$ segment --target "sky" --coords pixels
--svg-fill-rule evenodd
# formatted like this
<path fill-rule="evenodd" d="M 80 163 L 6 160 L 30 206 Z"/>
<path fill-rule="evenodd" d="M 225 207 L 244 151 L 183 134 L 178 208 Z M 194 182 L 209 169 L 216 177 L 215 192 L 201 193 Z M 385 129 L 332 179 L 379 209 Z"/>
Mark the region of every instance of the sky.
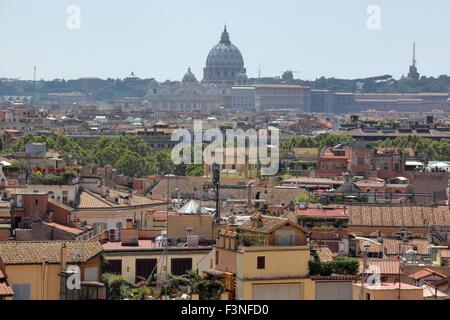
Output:
<path fill-rule="evenodd" d="M 33 79 L 33 66 L 37 66 L 37 79 L 74 79 L 82 77 L 123 78 L 133 72 L 142 78 L 181 80 L 189 65 L 199 80 L 209 51 L 219 40 L 225 23 L 232 41 L 242 52 L 249 77 L 256 77 L 260 66 L 261 76 L 280 76 L 283 70 L 294 70 L 296 78 L 313 79 L 323 76 L 350 79 L 389 74 L 397 78 L 407 73 L 412 59 L 412 42 L 417 42 L 417 66 L 420 73 L 427 76 L 450 74 L 450 1 L 446 0 L 308 0 L 79 0 L 0 0 L 0 77 Z M 80 9 L 79 20 L 76 12 L 67 10 L 74 5 Z"/>

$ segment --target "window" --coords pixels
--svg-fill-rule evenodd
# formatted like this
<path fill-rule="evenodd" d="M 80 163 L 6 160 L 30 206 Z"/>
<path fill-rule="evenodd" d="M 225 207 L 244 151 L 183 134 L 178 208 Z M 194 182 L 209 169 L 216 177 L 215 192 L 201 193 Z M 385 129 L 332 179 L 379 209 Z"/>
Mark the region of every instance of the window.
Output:
<path fill-rule="evenodd" d="M 263 256 L 259 256 L 261 257 L 257 257 L 257 269 L 265 269 L 265 257 Z"/>
<path fill-rule="evenodd" d="M 387 171 L 388 169 L 388 164 L 386 163 L 384 163 L 384 171 Z"/>
<path fill-rule="evenodd" d="M 31 285 L 29 284 L 14 284 L 13 283 L 12 288 L 14 292 L 14 300 L 31 300 Z"/>
<path fill-rule="evenodd" d="M 66 204 L 68 203 L 68 191 L 63 191 L 63 203 Z"/>
<path fill-rule="evenodd" d="M 150 276 L 153 272 L 153 276 L 156 275 L 157 271 L 157 259 L 136 259 L 136 280 L 135 278 L 136 283 L 143 280 L 146 281 Z"/>
<path fill-rule="evenodd" d="M 108 260 L 105 266 L 105 268 L 104 273 L 108 273 L 120 275 L 122 274 L 122 261 L 121 259 L 118 259 L 114 260 Z"/>
<path fill-rule="evenodd" d="M 295 232 L 294 230 L 276 230 L 275 233 L 275 237 L 276 245 L 283 246 L 291 246 L 296 245 Z"/>
<path fill-rule="evenodd" d="M 216 265 L 220 264 L 219 263 L 219 253 L 216 249 L 215 256 L 215 257 Z"/>
<path fill-rule="evenodd" d="M 139 230 L 143 229 L 142 228 L 141 224 L 141 220 L 137 219 L 135 221 L 136 228 Z"/>
<path fill-rule="evenodd" d="M 358 157 L 357 160 L 357 164 L 360 165 L 364 165 L 365 159 L 361 157 Z"/>
<path fill-rule="evenodd" d="M 400 171 L 400 164 L 399 163 L 395 163 L 394 167 L 395 165 L 395 171 L 398 172 Z"/>
<path fill-rule="evenodd" d="M 192 258 L 174 258 L 172 259 L 171 260 L 171 273 L 174 275 L 182 275 L 186 273 L 187 271 L 192 270 Z"/>
<path fill-rule="evenodd" d="M 38 205 L 39 203 L 38 199 L 35 199 L 35 205 Z"/>
<path fill-rule="evenodd" d="M 98 267 L 92 267 L 90 268 L 85 268 L 84 273 L 83 280 L 86 281 L 98 281 L 99 279 L 99 272 Z"/>

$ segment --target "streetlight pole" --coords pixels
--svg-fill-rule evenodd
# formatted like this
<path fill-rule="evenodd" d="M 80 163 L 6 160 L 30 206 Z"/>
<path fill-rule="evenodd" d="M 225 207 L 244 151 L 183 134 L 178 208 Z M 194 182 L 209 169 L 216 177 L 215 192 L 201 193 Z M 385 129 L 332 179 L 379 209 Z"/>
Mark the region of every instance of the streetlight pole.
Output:
<path fill-rule="evenodd" d="M 165 285 L 166 283 L 165 291 L 166 299 L 168 299 L 167 292 L 166 293 L 167 288 L 168 278 L 168 259 L 169 239 L 169 233 L 168 235 L 169 229 L 169 213 L 170 193 L 170 189 L 169 185 L 170 179 L 171 178 L 176 176 L 172 174 L 167 174 L 163 177 L 166 177 L 167 181 L 167 197 L 166 202 L 167 200 L 166 211 L 166 218 L 167 216 L 166 223 L 166 237 L 165 258 Z"/>
<path fill-rule="evenodd" d="M 216 204 L 215 220 L 218 221 L 220 217 L 220 200 L 219 196 L 220 184 L 220 165 L 216 163 L 213 163 L 212 168 L 213 173 L 213 177 L 212 181 L 216 192 L 215 196 Z"/>
<path fill-rule="evenodd" d="M 364 249 L 365 247 L 363 258 L 363 268 L 361 278 L 361 283 L 360 300 L 364 300 L 364 290 L 366 278 L 367 261 L 368 253 L 368 249 L 370 246 L 370 242 L 366 240 L 364 242 Z"/>
<path fill-rule="evenodd" d="M 380 246 L 383 244 L 379 242 L 369 238 L 355 236 L 354 234 L 350 234 L 350 236 L 356 240 L 363 241 L 364 241 L 365 254 L 363 256 L 363 268 L 361 278 L 361 284 L 360 299 L 363 300 L 364 292 L 365 277 L 367 258 L 368 248 L 370 247 L 370 243 L 373 243 Z"/>
<path fill-rule="evenodd" d="M 403 245 L 405 241 L 407 241 L 410 236 L 410 232 L 409 232 L 403 227 L 396 233 L 396 237 L 399 241 L 399 254 L 398 252 L 399 259 L 398 280 L 399 285 L 398 290 L 398 300 L 401 300 L 401 275 L 403 259 L 402 256 Z"/>

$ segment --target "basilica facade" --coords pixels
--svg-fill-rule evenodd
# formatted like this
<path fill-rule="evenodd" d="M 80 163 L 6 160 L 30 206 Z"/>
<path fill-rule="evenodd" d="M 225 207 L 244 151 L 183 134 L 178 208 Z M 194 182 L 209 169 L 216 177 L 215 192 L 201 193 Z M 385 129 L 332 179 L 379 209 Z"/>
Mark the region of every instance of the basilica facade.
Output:
<path fill-rule="evenodd" d="M 203 71 L 203 80 L 199 82 L 190 67 L 184 75 L 181 82 L 171 83 L 160 83 L 156 81 L 152 81 L 149 85 L 149 91 L 146 97 L 146 104 L 152 109 L 176 111 L 211 111 L 216 110 L 222 107 L 227 108 L 231 107 L 231 87 L 234 85 L 243 85 L 247 83 L 247 77 L 242 54 L 236 46 L 231 43 L 229 34 L 225 26 L 220 39 L 220 42 L 213 47 L 207 57 L 206 65 Z"/>

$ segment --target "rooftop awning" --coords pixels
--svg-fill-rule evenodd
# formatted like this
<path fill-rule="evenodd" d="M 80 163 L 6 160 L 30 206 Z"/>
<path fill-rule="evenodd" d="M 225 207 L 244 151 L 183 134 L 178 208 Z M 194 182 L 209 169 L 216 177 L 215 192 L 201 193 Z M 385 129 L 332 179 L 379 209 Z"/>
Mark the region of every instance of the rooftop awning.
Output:
<path fill-rule="evenodd" d="M 190 201 L 186 203 L 183 207 L 178 210 L 178 213 L 181 214 L 206 214 L 209 212 L 205 208 L 201 206 L 194 200 L 190 200 Z"/>
<path fill-rule="evenodd" d="M 422 162 L 416 161 L 406 161 L 405 164 L 407 166 L 423 166 L 424 164 Z"/>

